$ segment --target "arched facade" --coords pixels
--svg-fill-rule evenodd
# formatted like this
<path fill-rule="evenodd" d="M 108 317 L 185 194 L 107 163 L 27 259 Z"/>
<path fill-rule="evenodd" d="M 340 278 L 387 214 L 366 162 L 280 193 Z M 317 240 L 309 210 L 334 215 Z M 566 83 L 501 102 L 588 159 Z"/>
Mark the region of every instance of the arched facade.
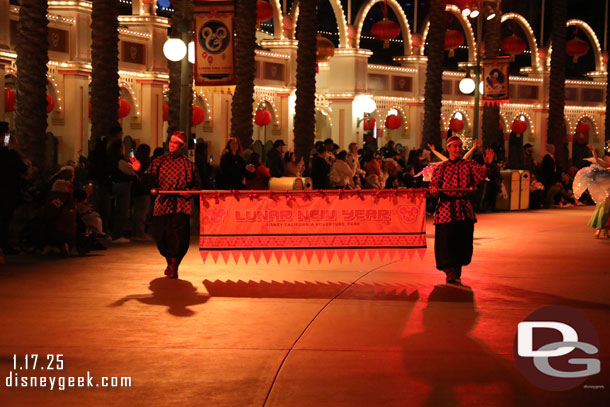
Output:
<path fill-rule="evenodd" d="M 525 18 L 519 14 L 510 12 L 502 15 L 501 22 L 503 23 L 509 20 L 515 21 L 523 30 L 525 34 L 531 53 L 531 65 L 533 69 L 538 70 L 542 69 L 538 52 L 538 45 L 535 36 L 531 27 Z"/>
<path fill-rule="evenodd" d="M 398 23 L 400 26 L 403 39 L 404 49 L 404 55 L 408 56 L 412 55 L 412 51 L 411 30 L 406 16 L 400 4 L 395 0 L 388 0 L 387 4 L 394 12 L 398 18 Z M 383 2 L 383 0 L 370 0 L 370 1 L 362 5 L 356 17 L 354 24 L 356 28 L 356 36 L 355 40 L 356 48 L 360 48 L 360 42 L 364 21 L 366 16 L 370 10 L 375 4 Z"/>
<path fill-rule="evenodd" d="M 339 48 L 349 48 L 349 42 L 347 36 L 347 23 L 345 18 L 345 14 L 341 4 L 338 0 L 329 0 L 334 12 L 335 18 L 337 22 L 337 26 L 339 34 Z M 295 40 L 296 38 L 296 26 L 298 22 L 299 10 L 299 1 L 295 0 L 292 5 L 290 14 L 291 14 L 293 25 L 290 39 Z"/>
<path fill-rule="evenodd" d="M 581 20 L 575 19 L 571 19 L 566 23 L 566 27 L 574 26 L 579 28 L 583 30 L 589 40 L 589 43 L 592 44 L 592 49 L 594 54 L 595 66 L 595 70 L 600 72 L 608 69 L 604 66 L 601 47 L 600 43 L 595 33 L 591 27 L 585 22 Z M 552 55 L 552 43 L 550 40 L 549 45 L 549 56 L 547 59 L 547 66 L 550 66 Z"/>
<path fill-rule="evenodd" d="M 461 26 L 465 34 L 468 50 L 468 61 L 475 61 L 476 44 L 474 35 L 472 27 L 468 19 L 462 15 L 460 9 L 456 6 L 452 4 L 448 4 L 445 9 L 447 13 L 448 12 L 454 15 L 460 23 Z M 422 35 L 423 39 L 422 46 L 420 49 L 420 55 L 424 55 L 427 34 L 428 34 L 430 23 L 431 22 L 427 21 Z"/>

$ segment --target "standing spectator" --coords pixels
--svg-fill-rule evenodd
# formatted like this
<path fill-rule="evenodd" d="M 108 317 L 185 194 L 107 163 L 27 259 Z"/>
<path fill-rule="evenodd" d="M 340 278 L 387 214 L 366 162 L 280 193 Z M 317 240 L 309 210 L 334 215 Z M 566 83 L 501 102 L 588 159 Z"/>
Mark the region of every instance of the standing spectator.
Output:
<path fill-rule="evenodd" d="M 291 150 L 285 154 L 284 159 L 285 175 L 291 177 L 301 177 L 303 173 L 304 169 L 304 161 L 302 157 L 298 163 L 296 161 L 296 155 Z"/>
<path fill-rule="evenodd" d="M 272 177 L 281 177 L 285 176 L 285 172 L 284 163 L 282 158 L 284 153 L 285 148 L 285 144 L 283 140 L 279 139 L 274 142 L 273 147 L 267 154 L 267 165 L 270 173 Z"/>
<path fill-rule="evenodd" d="M 530 173 L 530 174 L 534 174 L 536 170 L 536 162 L 534 159 L 534 147 L 529 143 L 523 146 L 523 157 L 522 162 L 523 166 L 522 168 Z"/>
<path fill-rule="evenodd" d="M 547 191 L 551 186 L 560 181 L 560 168 L 557 163 L 554 155 L 555 153 L 555 146 L 552 144 L 547 144 L 546 149 L 547 152 L 543 158 L 542 165 L 542 178 L 541 180 Z"/>
<path fill-rule="evenodd" d="M 112 235 L 112 241 L 115 243 L 129 243 L 130 241 L 125 235 L 125 230 L 129 220 L 129 213 L 131 198 L 131 187 L 132 183 L 136 178 L 136 169 L 132 166 L 134 161 L 137 161 L 133 155 L 131 158 L 131 163 L 125 159 L 123 142 L 119 139 L 112 140 L 108 152 L 108 156 L 111 167 L 110 171 L 112 184 L 112 193 L 114 197 L 114 205 Z"/>
<path fill-rule="evenodd" d="M 208 156 L 208 144 L 200 138 L 195 145 L 195 163 L 201 182 L 201 190 L 208 190 L 215 189 L 215 170 L 212 161 L 212 155 Z"/>
<path fill-rule="evenodd" d="M 3 139 L 0 148 L 0 190 L 2 194 L 0 201 L 0 264 L 4 261 L 4 254 L 12 254 L 16 251 L 9 245 L 9 227 L 15 210 L 19 203 L 19 199 L 21 190 L 21 177 L 27 172 L 27 167 L 18 152 L 14 149 L 15 143 L 14 137 L 9 134 L 7 122 L 0 122 L 0 135 Z"/>
<path fill-rule="evenodd" d="M 246 180 L 246 185 L 248 189 L 255 190 L 265 190 L 269 189 L 269 180 L 271 176 L 269 169 L 260 163 L 260 155 L 254 151 L 250 156 L 249 161 L 248 161 L 255 169 L 254 177 Z"/>
<path fill-rule="evenodd" d="M 241 190 L 245 189 L 245 178 L 252 178 L 255 171 L 254 166 L 246 163 L 242 156 L 242 146 L 237 138 L 231 137 L 228 141 L 220 160 L 220 176 L 219 183 L 220 189 L 231 190 Z"/>
<path fill-rule="evenodd" d="M 155 201 L 153 213 L 153 227 L 155 240 L 159 251 L 166 260 L 167 266 L 164 273 L 170 278 L 178 278 L 178 266 L 189 248 L 190 230 L 189 217 L 194 212 L 190 193 L 181 193 L 173 195 L 159 195 Z M 199 177 L 194 164 L 182 154 L 187 142 L 184 132 L 175 132 L 171 137 L 169 144 L 169 153 L 153 160 L 146 174 L 152 178 L 154 187 L 167 191 L 176 191 L 195 190 L 199 188 Z"/>
<path fill-rule="evenodd" d="M 89 177 L 92 181 L 94 186 L 93 191 L 93 199 L 94 205 L 101 217 L 103 222 L 104 232 L 108 233 L 110 229 L 109 225 L 112 208 L 112 191 L 111 168 L 108 156 L 108 150 L 113 141 L 122 139 L 123 133 L 121 126 L 117 125 L 111 128 L 107 136 L 96 143 L 94 148 L 89 157 L 89 165 L 90 173 Z"/>
<path fill-rule="evenodd" d="M 347 151 L 343 150 L 337 154 L 335 162 L 332 164 L 329 176 L 331 185 L 331 187 L 336 188 L 342 188 L 347 187 L 352 189 L 355 188 L 355 184 L 354 179 L 355 171 L 346 161 Z"/>
<path fill-rule="evenodd" d="M 329 189 L 329 184 L 330 164 L 328 160 L 328 151 L 324 145 L 318 147 L 317 155 L 313 157 L 311 167 L 311 171 L 312 185 L 313 189 Z"/>
<path fill-rule="evenodd" d="M 135 157 L 140 163 L 140 168 L 137 172 L 137 177 L 134 182 L 132 191 L 133 199 L 133 206 L 132 219 L 133 223 L 132 232 L 132 240 L 149 240 L 146 234 L 146 225 L 151 206 L 150 189 L 142 180 L 144 174 L 147 170 L 150 164 L 150 157 L 151 149 L 149 145 L 145 144 L 141 144 L 136 148 Z"/>

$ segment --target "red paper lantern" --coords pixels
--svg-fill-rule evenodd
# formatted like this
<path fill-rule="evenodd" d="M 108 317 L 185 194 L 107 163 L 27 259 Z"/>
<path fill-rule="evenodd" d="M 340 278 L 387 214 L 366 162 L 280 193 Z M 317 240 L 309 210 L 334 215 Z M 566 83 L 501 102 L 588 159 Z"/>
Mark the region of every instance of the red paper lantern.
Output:
<path fill-rule="evenodd" d="M 528 128 L 528 123 L 525 121 L 518 119 L 520 120 L 516 120 L 513 122 L 511 127 L 513 132 L 517 134 L 523 134 Z"/>
<path fill-rule="evenodd" d="M 590 125 L 586 122 L 582 121 L 578 123 L 575 130 L 577 134 L 578 133 L 588 135 L 588 134 L 590 130 Z"/>
<path fill-rule="evenodd" d="M 368 131 L 374 129 L 375 127 L 375 119 L 371 117 L 368 117 L 363 120 L 363 129 L 364 131 Z"/>
<path fill-rule="evenodd" d="M 356 30 L 353 24 L 348 24 L 347 29 L 347 36 L 348 40 L 354 40 L 356 37 Z"/>
<path fill-rule="evenodd" d="M 450 120 L 449 124 L 449 128 L 453 133 L 462 131 L 464 127 L 464 123 L 463 120 L 455 118 L 454 118 Z"/>
<path fill-rule="evenodd" d="M 604 51 L 602 55 L 602 59 L 605 66 L 606 65 L 607 67 L 609 59 L 608 52 L 606 51 Z"/>
<path fill-rule="evenodd" d="M 195 126 L 200 124 L 204 121 L 205 117 L 205 110 L 201 107 L 196 105 L 192 105 L 192 125 Z"/>
<path fill-rule="evenodd" d="M 527 45 L 523 39 L 514 34 L 510 36 L 503 39 L 501 43 L 501 49 L 504 53 L 512 55 L 512 56 L 516 55 L 521 54 L 527 49 Z"/>
<path fill-rule="evenodd" d="M 464 40 L 464 36 L 461 31 L 453 30 L 446 30 L 445 36 L 444 49 L 449 51 L 449 57 L 453 57 L 455 48 L 456 48 L 463 44 Z"/>
<path fill-rule="evenodd" d="M 420 34 L 417 33 L 413 34 L 411 38 L 412 46 L 415 48 L 421 48 L 424 42 L 423 40 L 423 36 Z"/>
<path fill-rule="evenodd" d="M 543 61 L 545 61 L 546 60 L 548 56 L 548 52 L 546 48 L 542 47 L 538 48 L 538 57 Z"/>
<path fill-rule="evenodd" d="M 566 53 L 573 57 L 573 62 L 576 63 L 579 57 L 583 56 L 588 52 L 589 48 L 589 44 L 585 41 L 579 38 L 575 38 L 567 42 L 566 47 Z"/>
<path fill-rule="evenodd" d="M 400 116 L 392 114 L 392 115 L 387 116 L 385 122 L 385 127 L 389 129 L 398 129 L 402 124 L 402 120 Z"/>
<path fill-rule="evenodd" d="M 381 21 L 376 22 L 371 29 L 371 35 L 377 39 L 384 41 L 383 45 L 384 49 L 389 47 L 389 40 L 397 37 L 401 33 L 401 29 L 397 22 L 390 20 L 385 16 Z"/>
<path fill-rule="evenodd" d="M 16 98 L 16 94 L 14 89 L 5 88 L 5 112 L 11 112 L 15 110 Z"/>
<path fill-rule="evenodd" d="M 255 118 L 255 123 L 260 126 L 266 126 L 270 124 L 272 119 L 272 117 L 271 113 L 265 110 L 261 109 L 260 109 L 256 111 Z"/>
<path fill-rule="evenodd" d="M 163 121 L 168 121 L 169 105 L 168 103 L 164 103 L 163 106 Z"/>
<path fill-rule="evenodd" d="M 282 18 L 282 27 L 284 31 L 291 31 L 293 28 L 293 23 L 292 16 L 289 14 L 284 14 Z"/>
<path fill-rule="evenodd" d="M 47 94 L 46 97 L 47 104 L 46 109 L 47 114 L 54 110 L 54 100 L 51 96 Z"/>
<path fill-rule="evenodd" d="M 273 16 L 273 9 L 269 2 L 261 0 L 257 1 L 257 22 L 260 23 L 268 20 L 272 18 Z"/>
<path fill-rule="evenodd" d="M 119 98 L 118 103 L 118 118 L 121 119 L 129 115 L 129 114 L 131 110 L 131 106 L 129 102 L 123 98 Z"/>
<path fill-rule="evenodd" d="M 316 38 L 317 45 L 316 54 L 316 62 L 318 63 L 328 61 L 332 57 L 333 57 L 335 52 L 335 48 L 333 44 L 330 40 L 325 37 L 318 35 Z"/>

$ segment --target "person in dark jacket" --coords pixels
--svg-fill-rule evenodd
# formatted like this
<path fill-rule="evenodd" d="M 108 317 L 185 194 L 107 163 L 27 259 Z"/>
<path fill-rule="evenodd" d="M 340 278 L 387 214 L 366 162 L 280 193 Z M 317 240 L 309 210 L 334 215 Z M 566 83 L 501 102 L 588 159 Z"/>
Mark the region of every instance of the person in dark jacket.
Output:
<path fill-rule="evenodd" d="M 219 182 L 220 189 L 231 190 L 241 190 L 245 189 L 245 178 L 249 179 L 254 177 L 255 167 L 251 164 L 247 164 L 242 156 L 242 147 L 237 138 L 231 137 L 229 140 L 221 157 L 220 164 L 220 168 L 221 172 Z"/>
<path fill-rule="evenodd" d="M 114 197 L 114 204 L 112 234 L 112 240 L 116 243 L 129 243 L 130 241 L 125 235 L 125 229 L 128 224 L 131 199 L 131 186 L 137 175 L 136 171 L 132 166 L 134 160 L 137 161 L 134 155 L 131 159 L 131 163 L 125 159 L 123 142 L 119 139 L 114 139 L 111 144 L 108 151 L 108 155 L 110 166 L 109 170 L 112 183 L 112 193 Z"/>
<path fill-rule="evenodd" d="M 285 172 L 284 163 L 282 158 L 285 150 L 285 145 L 284 141 L 280 139 L 274 142 L 274 148 L 267 153 L 267 167 L 272 177 L 281 177 L 285 176 Z"/>
<path fill-rule="evenodd" d="M 330 174 L 331 166 L 328 161 L 328 157 L 329 153 L 325 146 L 323 145 L 317 148 L 317 155 L 313 157 L 311 168 L 311 172 L 312 184 L 313 189 L 330 189 Z"/>

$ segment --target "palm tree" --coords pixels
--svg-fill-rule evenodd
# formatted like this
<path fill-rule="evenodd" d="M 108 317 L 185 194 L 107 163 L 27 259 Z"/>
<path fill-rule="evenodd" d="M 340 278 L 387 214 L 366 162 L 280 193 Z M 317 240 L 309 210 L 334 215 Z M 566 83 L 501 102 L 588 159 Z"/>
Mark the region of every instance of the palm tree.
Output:
<path fill-rule="evenodd" d="M 488 148 L 495 144 L 499 146 L 503 146 L 503 141 L 498 130 L 499 117 L 499 106 L 495 105 L 486 105 L 483 109 L 483 135 L 482 139 L 484 148 Z M 496 15 L 492 20 L 486 20 L 485 25 L 484 41 L 485 47 L 485 58 L 495 58 L 499 56 L 499 51 L 501 39 L 501 24 L 500 11 L 498 7 Z M 482 14 L 479 18 L 483 18 Z"/>
<path fill-rule="evenodd" d="M 297 160 L 303 159 L 307 165 L 309 161 L 309 155 L 313 146 L 315 127 L 315 102 L 316 80 L 316 63 L 317 43 L 316 39 L 317 21 L 317 0 L 301 0 L 299 4 L 300 11 L 297 29 L 298 48 L 297 53 L 296 96 L 294 127 L 294 141 Z"/>
<path fill-rule="evenodd" d="M 186 131 L 186 128 L 180 128 L 181 88 L 183 67 L 187 67 L 186 75 L 185 79 L 188 87 L 187 93 L 191 96 L 192 92 L 193 71 L 191 64 L 185 61 L 172 61 L 168 60 L 169 76 L 169 83 L 168 102 L 169 106 L 168 117 L 168 136 L 179 130 Z M 171 27 L 172 37 L 184 39 L 182 35 L 185 27 L 192 27 L 192 1 L 188 0 L 179 0 L 172 3 L 174 9 Z M 192 103 L 187 103 L 187 121 L 186 126 L 190 127 L 192 112 Z M 190 41 L 190 34 L 187 36 Z"/>
<path fill-rule="evenodd" d="M 16 44 L 18 81 L 17 86 L 16 131 L 22 151 L 32 162 L 42 176 L 49 167 L 45 160 L 48 155 L 45 150 L 45 133 L 47 128 L 46 99 L 48 51 L 48 35 L 47 2 L 36 0 L 22 0 L 19 12 L 19 27 Z"/>
<path fill-rule="evenodd" d="M 551 66 L 549 88 L 549 109 L 548 124 L 547 143 L 556 145 L 556 155 L 559 163 L 565 164 L 567 160 L 566 153 L 564 150 L 566 131 L 564 118 L 565 96 L 566 62 L 566 42 L 567 32 L 566 28 L 567 12 L 567 0 L 553 0 L 552 19 L 552 49 Z"/>
<path fill-rule="evenodd" d="M 231 136 L 239 139 L 242 145 L 246 148 L 252 144 L 253 125 L 252 119 L 255 67 L 256 29 L 256 19 L 257 9 L 255 0 L 242 0 L 236 2 L 235 19 L 235 60 L 240 62 L 235 65 L 236 83 L 235 92 L 232 103 Z"/>
<path fill-rule="evenodd" d="M 92 8 L 92 21 L 91 26 L 92 34 L 91 55 L 92 61 L 91 84 L 91 138 L 94 144 L 109 133 L 111 127 L 117 125 L 118 119 L 119 76 L 118 71 L 118 26 L 119 4 L 118 0 L 94 0 Z"/>
<path fill-rule="evenodd" d="M 429 144 L 434 144 L 438 150 L 441 148 L 441 129 L 440 125 L 441 119 L 442 97 L 442 79 L 444 60 L 444 42 L 446 27 L 445 4 L 446 0 L 432 0 L 430 10 L 430 25 L 426 41 L 427 41 L 428 58 L 426 72 L 423 131 L 422 142 L 422 146 Z"/>

